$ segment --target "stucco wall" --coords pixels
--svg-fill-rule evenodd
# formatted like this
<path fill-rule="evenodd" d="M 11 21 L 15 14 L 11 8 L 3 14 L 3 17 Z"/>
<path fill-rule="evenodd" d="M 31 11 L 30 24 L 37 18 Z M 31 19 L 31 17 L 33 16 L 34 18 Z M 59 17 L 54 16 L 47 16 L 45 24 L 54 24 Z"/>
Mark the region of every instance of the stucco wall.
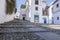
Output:
<path fill-rule="evenodd" d="M 45 8 L 46 4 L 42 4 L 42 1 L 43 0 L 39 0 L 39 4 L 37 5 L 35 5 L 35 0 L 31 0 L 31 4 L 30 8 L 31 14 L 30 13 L 31 16 L 30 21 L 33 22 L 34 22 L 34 15 L 39 15 L 39 23 L 43 23 L 43 22 L 42 19 L 43 21 L 42 16 L 42 7 L 43 9 L 42 5 L 43 5 Z M 38 11 L 35 10 L 35 7 L 38 7 Z"/>
<path fill-rule="evenodd" d="M 60 24 L 60 4 L 60 0 L 59 0 L 54 4 L 53 11 L 53 12 L 54 24 Z M 57 17 L 59 17 L 59 20 L 57 20 Z M 57 3 L 59 6 L 59 7 L 57 7 Z"/>
<path fill-rule="evenodd" d="M 54 22 L 54 24 L 60 24 L 60 12 L 56 12 L 58 13 L 53 14 Z M 57 20 L 57 17 L 59 17 L 59 20 Z"/>
<path fill-rule="evenodd" d="M 20 19 L 23 19 L 23 15 L 26 15 L 26 7 L 25 9 L 21 9 L 20 12 Z"/>
<path fill-rule="evenodd" d="M 14 15 L 16 14 L 9 15 L 6 15 L 5 11 L 6 5 L 6 1 L 4 0 L 0 0 L 0 23 L 2 23 L 10 21 L 14 19 Z"/>
<path fill-rule="evenodd" d="M 49 24 L 52 24 L 52 13 L 53 15 L 52 10 L 53 5 L 52 5 L 48 8 L 49 18 Z"/>
<path fill-rule="evenodd" d="M 5 22 L 7 22 L 13 20 L 14 20 L 15 13 L 14 13 L 10 15 L 5 15 Z"/>
<path fill-rule="evenodd" d="M 53 13 L 57 13 L 55 12 L 60 11 L 60 4 L 60 0 L 59 0 L 54 4 L 53 9 Z M 57 7 L 57 3 L 59 6 L 59 7 Z"/>
<path fill-rule="evenodd" d="M 5 0 L 0 0 L 0 23 L 3 23 L 4 22 L 5 12 Z"/>

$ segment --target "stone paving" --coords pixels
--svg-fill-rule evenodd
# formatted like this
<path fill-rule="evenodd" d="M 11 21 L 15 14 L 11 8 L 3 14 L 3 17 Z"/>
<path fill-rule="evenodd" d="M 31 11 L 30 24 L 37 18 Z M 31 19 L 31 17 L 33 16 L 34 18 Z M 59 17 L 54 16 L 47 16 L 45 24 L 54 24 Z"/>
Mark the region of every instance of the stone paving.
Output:
<path fill-rule="evenodd" d="M 34 24 L 27 21 L 19 20 L 13 20 L 13 21 L 2 24 L 0 24 L 0 40 L 45 40 L 43 38 L 35 34 L 33 33 L 39 30 L 32 30 L 29 28 L 37 28 Z M 42 29 L 41 30 L 42 32 Z"/>
<path fill-rule="evenodd" d="M 49 31 L 57 34 L 60 35 L 60 28 L 56 26 L 54 27 L 54 28 L 52 28 L 53 26 L 52 27 L 44 27 L 43 25 L 42 28 L 43 28 Z M 56 29 L 56 28 L 59 28 L 59 29 Z M 55 27 L 56 27 L 56 28 Z"/>
<path fill-rule="evenodd" d="M 27 21 L 19 20 L 16 20 L 3 24 L 0 25 L 0 40 L 60 40 L 60 35 L 59 35 L 52 31 L 53 30 L 55 29 L 50 30 L 52 29 L 42 27 L 38 27 L 32 23 L 31 23 Z M 59 31 L 58 30 L 58 32 L 59 32 Z"/>
<path fill-rule="evenodd" d="M 33 33 L 29 33 L 23 32 L 25 33 L 8 33 L 0 34 L 0 40 L 44 40 L 44 39 L 37 35 Z"/>
<path fill-rule="evenodd" d="M 40 36 L 46 40 L 60 40 L 60 35 L 54 34 L 56 33 L 48 32 L 42 32 L 38 33 L 34 33 Z"/>
<path fill-rule="evenodd" d="M 42 30 L 48 30 L 46 28 L 40 27 L 41 28 L 37 28 L 36 30 L 43 29 L 39 32 L 34 33 L 37 35 L 38 35 L 46 40 L 60 40 L 60 35 L 59 35 L 54 32 L 51 31 L 53 30 L 45 31 Z M 33 27 L 31 30 L 35 30 Z"/>

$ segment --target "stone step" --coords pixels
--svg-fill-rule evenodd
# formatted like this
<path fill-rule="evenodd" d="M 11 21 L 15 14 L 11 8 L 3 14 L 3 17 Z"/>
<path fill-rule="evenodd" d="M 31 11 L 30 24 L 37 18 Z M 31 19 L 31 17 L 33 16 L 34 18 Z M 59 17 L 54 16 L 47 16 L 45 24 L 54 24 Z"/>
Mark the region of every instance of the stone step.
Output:
<path fill-rule="evenodd" d="M 6 22 L 2 24 L 0 24 L 1 25 L 30 25 L 35 23 L 32 23 L 26 20 L 14 19 L 16 20 L 8 21 L 10 22 Z"/>
<path fill-rule="evenodd" d="M 27 25 L 32 24 L 33 24 L 35 23 L 27 22 L 5 22 L 4 24 L 0 24 L 1 25 L 24 25 L 29 24 Z"/>
<path fill-rule="evenodd" d="M 8 33 L 11 32 L 9 33 L 14 32 L 50 32 L 47 30 L 43 29 L 39 28 L 41 29 L 37 28 L 1 28 L 0 30 L 0 34 L 1 33 L 5 32 L 4 33 L 6 32 Z M 36 29 L 36 30 L 35 31 L 35 29 Z"/>
<path fill-rule="evenodd" d="M 23 20 L 13 20 L 11 21 L 9 22 L 29 22 L 31 21 Z"/>
<path fill-rule="evenodd" d="M 0 25 L 0 28 L 18 28 L 16 27 L 23 28 L 35 28 L 37 26 L 35 25 Z"/>
<path fill-rule="evenodd" d="M 9 23 L 7 24 L 0 24 L 1 25 L 35 25 L 31 23 Z"/>
<path fill-rule="evenodd" d="M 13 21 L 11 22 L 4 22 L 7 23 L 29 23 L 31 22 L 21 21 L 14 21 L 16 22 Z"/>

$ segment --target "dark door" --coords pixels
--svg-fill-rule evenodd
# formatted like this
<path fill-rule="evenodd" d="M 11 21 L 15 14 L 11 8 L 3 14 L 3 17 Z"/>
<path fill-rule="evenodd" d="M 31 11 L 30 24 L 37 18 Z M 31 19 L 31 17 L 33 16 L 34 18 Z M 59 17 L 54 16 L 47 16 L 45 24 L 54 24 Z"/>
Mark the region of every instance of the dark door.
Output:
<path fill-rule="evenodd" d="M 23 20 L 25 20 L 25 17 L 23 17 Z"/>
<path fill-rule="evenodd" d="M 44 24 L 46 24 L 46 18 L 44 18 Z"/>

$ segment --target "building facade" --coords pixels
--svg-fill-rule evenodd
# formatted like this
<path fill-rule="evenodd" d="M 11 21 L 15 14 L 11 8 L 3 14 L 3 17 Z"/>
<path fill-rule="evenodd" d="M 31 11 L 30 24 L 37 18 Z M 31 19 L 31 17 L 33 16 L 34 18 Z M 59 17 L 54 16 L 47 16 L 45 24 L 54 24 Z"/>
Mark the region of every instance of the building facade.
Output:
<path fill-rule="evenodd" d="M 51 4 L 49 12 L 50 11 L 49 15 L 50 14 L 51 14 L 50 17 L 52 19 L 51 22 L 53 24 L 60 24 L 59 21 L 60 23 L 60 0 L 56 0 Z"/>
<path fill-rule="evenodd" d="M 60 0 L 56 0 L 54 4 L 52 5 L 54 5 L 53 8 L 53 15 L 52 19 L 54 20 L 51 21 L 54 21 L 54 24 L 60 24 Z"/>
<path fill-rule="evenodd" d="M 46 1 L 44 0 L 26 0 L 26 8 L 27 6 L 26 11 L 26 20 L 27 20 L 34 23 L 43 23 L 47 24 L 48 22 L 48 16 L 45 10 L 46 8 Z"/>
<path fill-rule="evenodd" d="M 6 8 L 7 2 L 6 1 L 8 0 L 0 0 L 0 23 L 2 23 L 10 21 L 14 19 L 15 13 L 14 11 L 13 13 L 9 15 L 10 14 L 6 14 Z"/>
<path fill-rule="evenodd" d="M 25 20 L 26 18 L 26 8 L 22 9 L 21 7 L 20 14 L 20 19 L 21 19 Z"/>
<path fill-rule="evenodd" d="M 54 5 L 52 5 L 55 1 L 51 3 L 50 4 L 48 8 L 49 18 L 49 22 L 47 23 L 52 24 L 52 18 L 53 10 L 52 10 Z"/>

